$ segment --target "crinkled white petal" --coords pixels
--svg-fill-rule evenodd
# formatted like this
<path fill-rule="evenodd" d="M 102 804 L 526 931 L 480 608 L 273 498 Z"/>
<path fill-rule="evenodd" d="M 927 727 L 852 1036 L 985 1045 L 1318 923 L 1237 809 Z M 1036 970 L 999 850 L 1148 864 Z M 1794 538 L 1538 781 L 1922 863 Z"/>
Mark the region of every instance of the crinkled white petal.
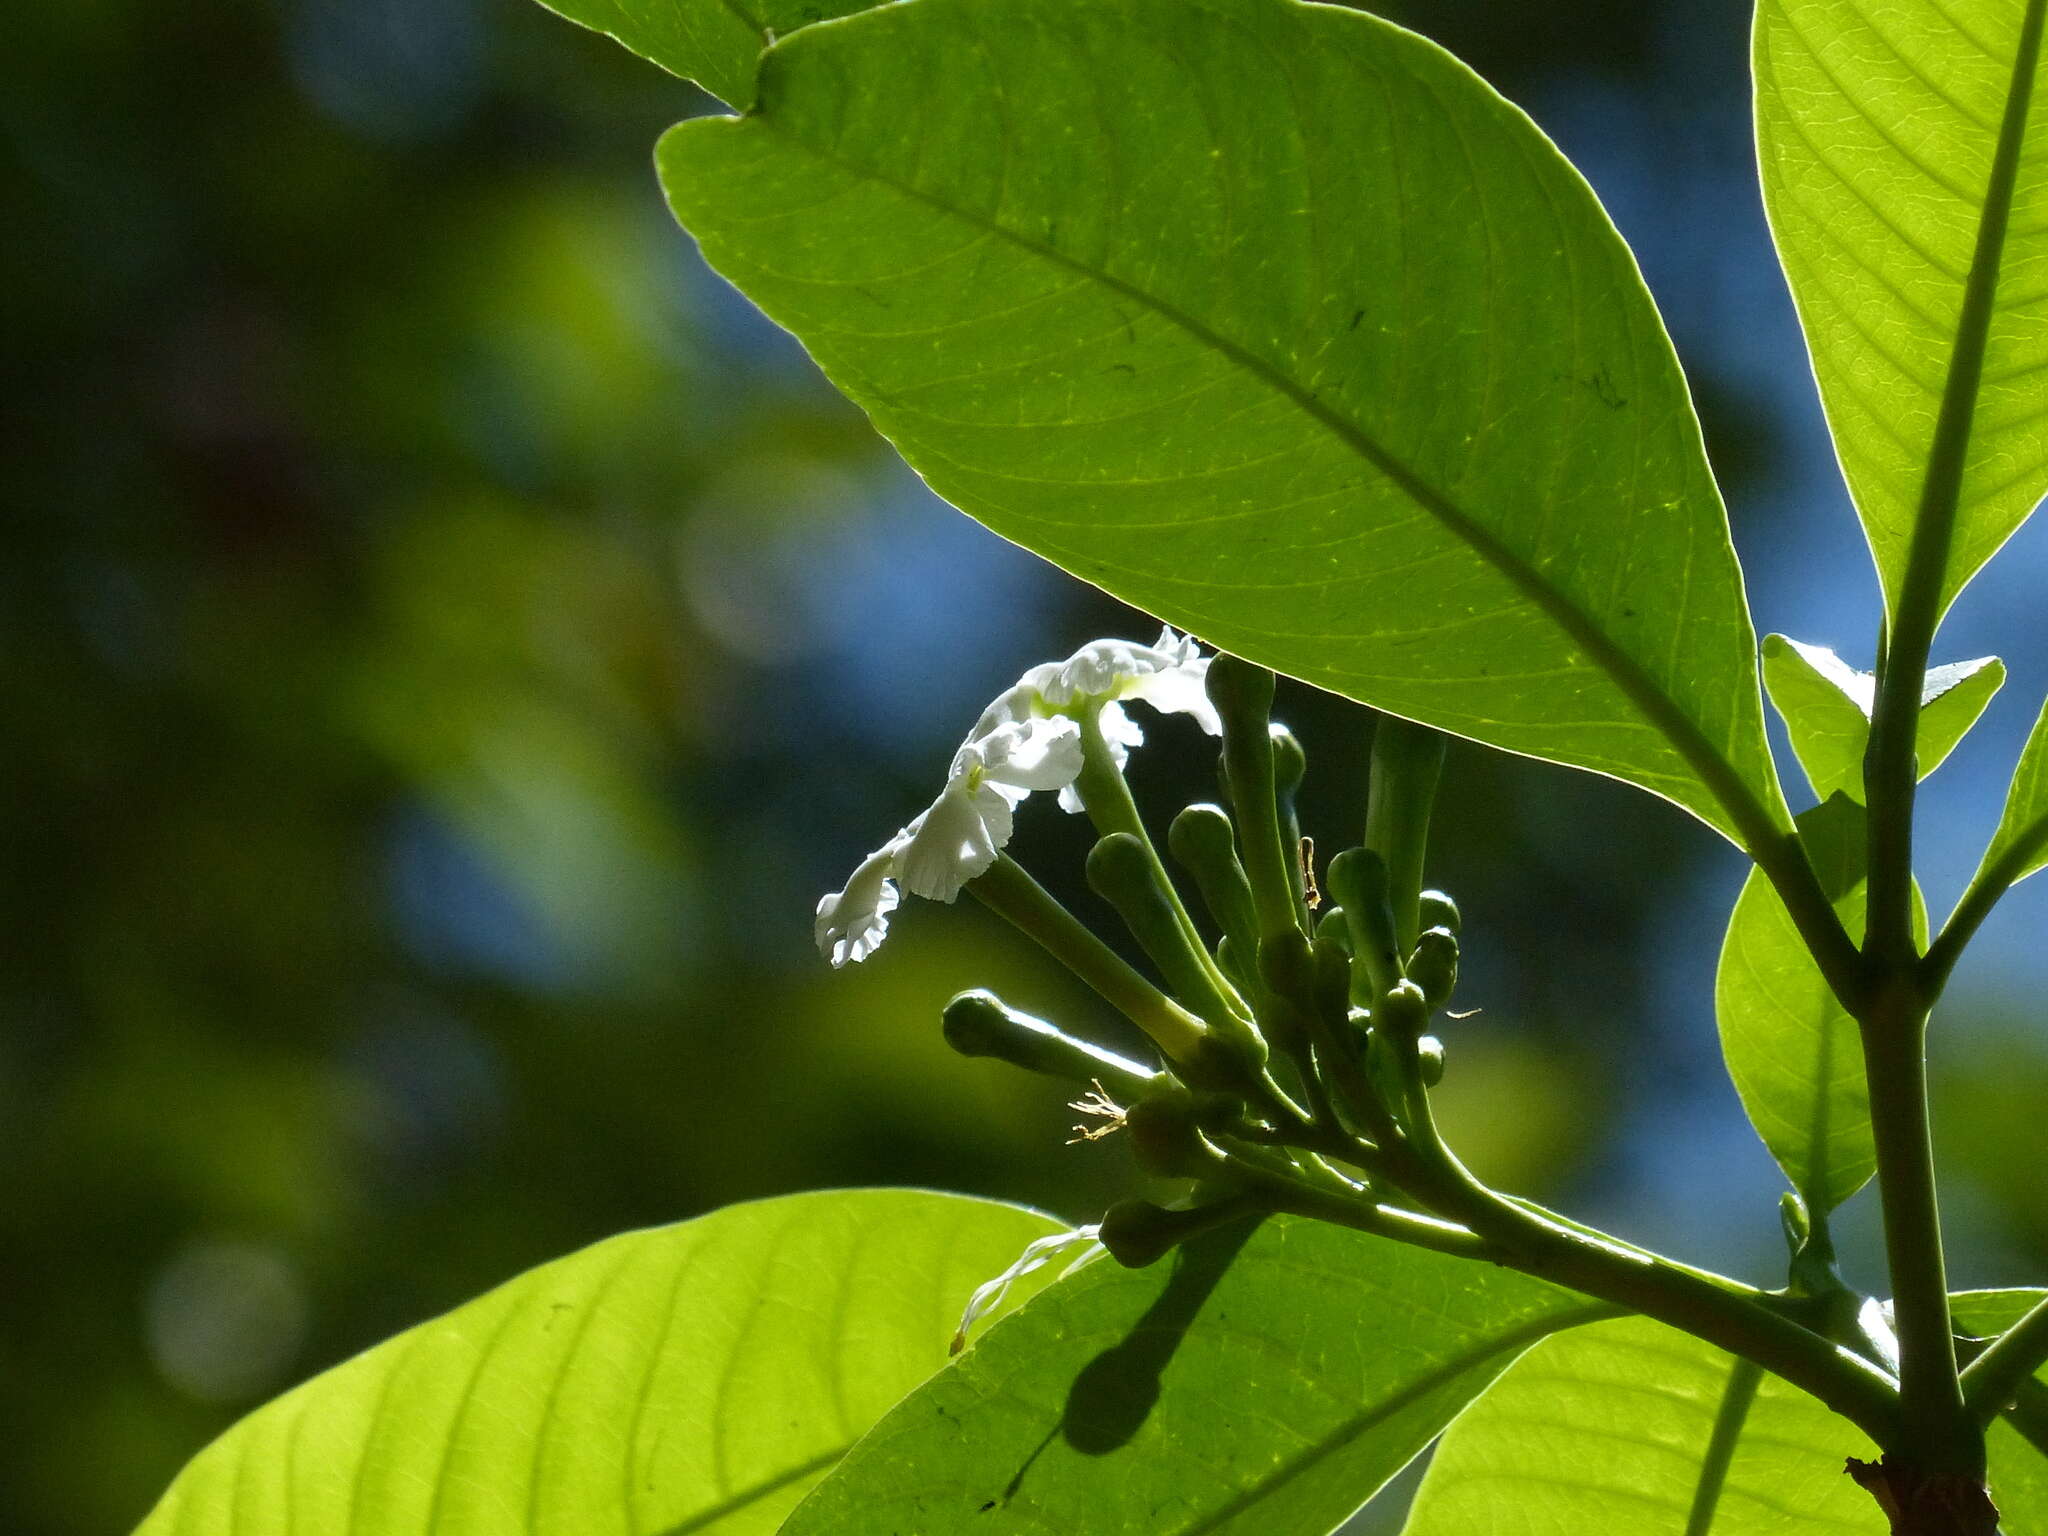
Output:
<path fill-rule="evenodd" d="M 900 835 L 859 864 L 842 891 L 826 895 L 818 904 L 813 935 L 819 948 L 835 968 L 862 961 L 878 947 L 886 936 L 889 915 L 901 901 L 893 877 L 900 844 Z"/>
<path fill-rule="evenodd" d="M 1043 663 L 1031 668 L 1011 687 L 989 704 L 966 738 L 970 743 L 983 738 L 1001 725 L 1039 718 L 1045 714 L 1044 690 L 1058 677 L 1060 663 Z"/>
<path fill-rule="evenodd" d="M 1060 788 L 1072 783 L 1082 771 L 1083 756 L 1079 723 L 1069 717 L 1024 720 L 999 726 L 986 737 L 962 751 L 975 750 L 988 780 L 1026 792 Z"/>
<path fill-rule="evenodd" d="M 897 860 L 897 874 L 912 895 L 951 902 L 966 882 L 986 871 L 1010 836 L 1013 821 L 1010 803 L 990 784 L 971 790 L 964 779 L 949 785 L 939 798 L 905 830 L 905 841 Z"/>
<path fill-rule="evenodd" d="M 1126 690 L 1124 697 L 1142 700 L 1163 713 L 1183 713 L 1193 717 L 1205 732 L 1211 735 L 1221 735 L 1221 720 L 1206 693 L 1206 675 L 1211 658 L 1201 657 L 1187 663 L 1139 677 Z"/>

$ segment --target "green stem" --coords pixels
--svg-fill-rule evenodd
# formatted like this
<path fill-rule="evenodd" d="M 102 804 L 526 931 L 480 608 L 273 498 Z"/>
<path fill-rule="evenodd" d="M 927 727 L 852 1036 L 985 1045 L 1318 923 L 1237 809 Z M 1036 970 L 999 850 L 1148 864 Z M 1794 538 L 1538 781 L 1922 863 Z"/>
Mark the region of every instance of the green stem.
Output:
<path fill-rule="evenodd" d="M 1926 1090 L 1926 1005 L 1910 983 L 1898 982 L 1881 992 L 1876 1005 L 1861 1021 L 1878 1179 L 1900 1355 L 1901 1443 L 1880 1442 L 1888 1452 L 1904 1448 L 1914 1464 L 1931 1470 L 1982 1475 L 1982 1438 L 1966 1415 L 1958 1374 L 1948 1297 Z"/>
<path fill-rule="evenodd" d="M 979 900 L 1031 938 L 1142 1030 L 1170 1060 L 1183 1065 L 1195 1059 L 1209 1032 L 1201 1022 L 1164 995 L 1069 912 L 1008 855 L 999 853 L 993 865 L 965 888 Z"/>
<path fill-rule="evenodd" d="M 1379 855 L 1387 871 L 1387 894 L 1394 921 L 1398 957 L 1404 962 L 1417 941 L 1419 904 L 1432 808 L 1445 755 L 1445 738 L 1435 730 L 1383 713 L 1376 721 L 1371 752 L 1370 783 L 1363 847 Z"/>
<path fill-rule="evenodd" d="M 1967 1407 L 1977 1423 L 1986 1425 L 2013 1402 L 2020 1389 L 2048 1359 L 2048 1298 L 2042 1300 L 1993 1342 L 1962 1372 L 1961 1381 Z"/>
<path fill-rule="evenodd" d="M 1887 634 L 1864 769 L 1870 831 L 1866 959 L 1877 979 L 1871 1008 L 1855 1010 L 1862 1026 L 1901 1361 L 1902 1450 L 1917 1470 L 1982 1476 L 1982 1431 L 1966 1412 L 1951 1330 L 1926 1100 L 1925 1031 L 1930 994 L 1922 979 L 1932 971 L 1916 953 L 1912 888 L 1913 809 L 1917 779 L 1916 740 L 1928 657 L 1948 591 L 1949 571 L 1987 345 L 2041 45 L 2048 0 L 2028 0 L 2018 45 L 1905 568 Z M 1951 966 L 1965 927 L 1937 964 Z"/>
<path fill-rule="evenodd" d="M 1929 651 L 1942 613 L 1986 352 L 2036 76 L 2048 0 L 2028 0 L 1970 267 L 1957 320 L 1956 334 L 1902 580 L 1888 632 L 1865 763 L 1866 801 L 1870 809 L 1870 913 L 1866 951 L 1890 966 L 1903 966 L 1914 951 L 1911 887 L 1912 810 L 1917 774 L 1915 743 Z"/>
<path fill-rule="evenodd" d="M 1772 1309 L 1764 1293 L 1725 1277 L 1710 1275 L 1608 1240 L 1588 1230 L 1556 1224 L 1490 1190 L 1470 1174 L 1442 1142 L 1425 1096 L 1412 1109 L 1412 1134 L 1407 1143 L 1382 1151 L 1408 1166 L 1395 1168 L 1401 1184 L 1440 1214 L 1496 1245 L 1507 1265 L 1663 1322 L 1757 1364 L 1803 1389 L 1886 1445 L 1898 1438 L 1898 1396 L 1894 1382 L 1876 1366 Z"/>
<path fill-rule="evenodd" d="M 1102 834 L 1129 833 L 1140 846 L 1169 906 L 1190 966 L 1204 982 L 1203 1012 L 1218 1008 L 1248 1026 L 1252 1013 L 1210 954 L 1154 846 L 1129 787 L 1100 728 L 1099 706 L 1087 710 L 1080 719 L 1083 767 L 1075 786 L 1092 821 Z"/>

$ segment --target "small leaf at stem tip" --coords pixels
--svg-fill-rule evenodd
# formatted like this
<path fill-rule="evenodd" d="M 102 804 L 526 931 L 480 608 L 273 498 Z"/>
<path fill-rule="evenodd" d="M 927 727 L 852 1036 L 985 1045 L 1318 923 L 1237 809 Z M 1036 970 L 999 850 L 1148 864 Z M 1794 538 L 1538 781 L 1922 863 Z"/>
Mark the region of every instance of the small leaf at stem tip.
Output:
<path fill-rule="evenodd" d="M 1840 793 L 1860 802 L 1863 797 L 1862 771 L 1875 693 L 1875 675 L 1852 668 L 1832 651 L 1772 634 L 1763 643 L 1763 674 L 1771 699 L 1786 724 L 1794 751 L 1821 801 Z M 1932 774 L 1972 728 L 2003 683 L 2007 672 L 1999 658 L 1988 657 L 1929 668 L 1923 688 L 1917 750 L 1920 779 Z"/>
<path fill-rule="evenodd" d="M 2044 707 L 2029 735 L 2013 775 L 2002 817 L 1983 859 L 1976 879 L 1983 880 L 1993 868 L 2008 863 L 2007 883 L 2015 883 L 2048 866 L 2048 705 Z"/>

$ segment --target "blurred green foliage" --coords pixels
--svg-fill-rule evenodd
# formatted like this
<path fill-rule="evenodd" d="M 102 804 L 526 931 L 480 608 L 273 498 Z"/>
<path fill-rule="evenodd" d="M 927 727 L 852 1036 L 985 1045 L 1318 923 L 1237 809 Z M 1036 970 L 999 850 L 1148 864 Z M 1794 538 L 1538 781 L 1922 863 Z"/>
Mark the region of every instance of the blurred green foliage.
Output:
<path fill-rule="evenodd" d="M 1118 1148 L 1063 1145 L 1071 1118 L 1055 1089 L 943 1051 L 936 1009 L 970 984 L 1116 1039 L 1101 1012 L 974 908 L 912 904 L 876 960 L 834 975 L 809 948 L 813 901 L 927 799 L 978 706 L 1025 667 L 1102 631 L 1149 637 L 1151 626 L 1004 547 L 924 495 L 786 340 L 708 278 L 662 209 L 648 163 L 655 133 L 705 99 L 521 0 L 79 0 L 10 17 L 0 273 L 0 710 L 0 933 L 0 1529 L 23 1536 L 125 1529 L 196 1447 L 258 1398 L 530 1265 L 612 1232 L 775 1191 L 860 1182 L 947 1185 L 1090 1218 L 1129 1180 Z M 1719 851 L 1683 819 L 1620 787 L 1458 748 L 1446 776 L 1437 873 L 1465 902 L 1468 997 L 1487 1008 L 1451 1046 L 1445 1117 L 1483 1174 L 1542 1197 L 1625 1185 L 1630 1116 L 1680 1082 L 1736 1113 L 1710 1053 L 1711 934 L 1684 980 L 1699 996 L 1685 1043 L 1645 1025 L 1669 903 Z M 1420 2 L 1400 8 L 1507 84 L 1644 76 L 1659 6 L 1586 5 L 1539 27 L 1532 11 Z M 1328 851 L 1358 834 L 1366 730 L 1358 714 L 1296 689 L 1282 703 L 1312 752 L 1303 818 Z M 1183 720 L 1133 770 L 1156 810 L 1213 794 L 1212 764 Z M 1016 849 L 1079 907 L 1082 831 L 1048 805 L 1031 808 Z M 1768 442 L 1709 378 L 1724 469 L 1768 458 Z M 1760 1154 L 1740 1174 L 1767 1255 L 1772 1193 Z"/>

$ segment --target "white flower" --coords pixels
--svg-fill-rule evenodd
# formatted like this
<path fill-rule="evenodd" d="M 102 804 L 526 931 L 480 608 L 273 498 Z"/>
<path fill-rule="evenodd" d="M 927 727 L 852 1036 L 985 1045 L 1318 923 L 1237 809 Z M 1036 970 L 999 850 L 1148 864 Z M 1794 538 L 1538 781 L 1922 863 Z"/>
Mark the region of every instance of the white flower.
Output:
<path fill-rule="evenodd" d="M 1061 717 L 1010 721 L 963 744 L 953 759 L 946 786 L 934 802 L 858 867 L 844 889 L 819 901 L 814 938 L 835 967 L 865 959 L 885 938 L 888 917 L 900 901 L 898 881 L 913 894 L 950 903 L 965 883 L 987 870 L 1012 833 L 1014 807 L 1036 789 L 1064 789 L 1079 773 L 1083 762 L 1077 722 Z"/>
<path fill-rule="evenodd" d="M 1136 698 L 1163 712 L 1191 714 L 1210 735 L 1221 735 L 1220 720 L 1204 692 L 1209 661 L 1192 639 L 1166 628 L 1151 647 L 1114 639 L 1090 642 L 1064 661 L 1035 666 L 986 708 L 953 760 L 946 787 L 929 807 L 857 868 L 842 891 L 823 897 L 817 908 L 815 939 L 835 967 L 862 960 L 881 943 L 902 888 L 929 899 L 951 901 L 966 882 L 986 871 L 1011 835 L 1014 807 L 1035 790 L 1058 789 L 1061 806 L 1072 813 L 1084 809 L 1074 785 L 1084 762 L 1078 717 L 1091 710 L 1118 769 L 1145 737 L 1122 703 Z"/>
<path fill-rule="evenodd" d="M 1190 713 L 1208 735 L 1221 735 L 1221 723 L 1206 693 L 1206 674 L 1211 658 L 1201 653 L 1195 641 L 1166 627 L 1152 646 L 1108 639 L 1090 642 L 1064 661 L 1035 666 L 986 709 L 969 740 L 1006 722 L 1099 705 L 1098 723 L 1118 770 L 1126 765 L 1130 750 L 1144 743 L 1143 730 L 1122 707 L 1122 700 L 1140 699 L 1163 713 Z M 1061 789 L 1060 805 L 1071 813 L 1083 810 L 1079 795 L 1070 783 Z"/>

